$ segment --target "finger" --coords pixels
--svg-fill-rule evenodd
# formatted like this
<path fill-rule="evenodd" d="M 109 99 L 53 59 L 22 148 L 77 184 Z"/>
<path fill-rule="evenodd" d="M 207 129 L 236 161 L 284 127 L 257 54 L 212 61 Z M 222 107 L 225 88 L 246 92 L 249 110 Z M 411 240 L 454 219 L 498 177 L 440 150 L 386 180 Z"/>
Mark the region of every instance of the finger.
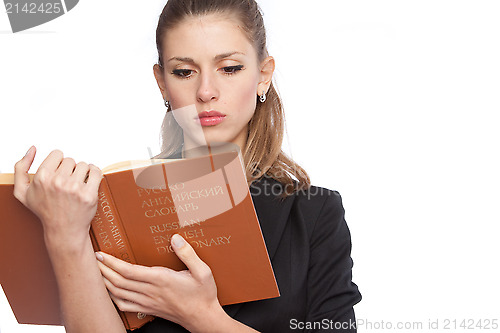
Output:
<path fill-rule="evenodd" d="M 26 192 L 29 186 L 30 182 L 28 172 L 34 160 L 36 153 L 36 148 L 33 146 L 31 146 L 23 158 L 15 164 L 14 185 L 14 196 L 24 204 L 25 202 Z"/>
<path fill-rule="evenodd" d="M 84 162 L 79 162 L 76 166 L 74 170 L 73 174 L 76 179 L 77 182 L 82 183 L 87 179 L 90 168 L 88 164 Z"/>
<path fill-rule="evenodd" d="M 123 277 L 99 261 L 98 262 L 98 266 L 101 272 L 106 288 L 107 288 L 112 299 L 122 311 L 127 311 L 149 313 L 150 311 L 151 298 L 148 296 L 148 292 L 151 288 L 151 284 L 144 282 L 129 280 Z M 131 265 L 139 269 L 148 268 L 136 265 Z"/>
<path fill-rule="evenodd" d="M 148 274 L 148 267 L 137 265 L 131 264 L 125 261 L 119 259 L 113 256 L 103 252 L 97 252 L 101 256 L 103 260 L 99 260 L 98 264 L 100 264 L 107 268 L 112 270 L 120 276 L 128 280 L 139 282 L 147 283 L 152 280 L 150 274 Z M 100 258 L 99 257 L 96 253 L 96 257 Z"/>
<path fill-rule="evenodd" d="M 128 312 L 134 312 L 146 314 L 152 314 L 152 311 L 146 307 L 132 301 L 125 299 L 123 299 L 117 296 L 110 292 L 108 292 L 111 299 L 117 306 L 121 311 Z"/>
<path fill-rule="evenodd" d="M 64 156 L 61 150 L 55 150 L 50 153 L 42 163 L 39 168 L 38 171 L 42 170 L 46 169 L 44 170 L 55 172 L 61 163 L 63 159 Z"/>
<path fill-rule="evenodd" d="M 171 242 L 172 246 L 176 254 L 179 258 L 187 267 L 191 273 L 194 278 L 199 281 L 204 280 L 208 278 L 213 278 L 210 268 L 200 259 L 194 250 L 191 245 L 186 242 L 183 237 L 178 234 L 172 235 Z"/>
<path fill-rule="evenodd" d="M 61 175 L 70 176 L 73 174 L 76 164 L 74 160 L 71 158 L 64 158 L 57 169 L 56 173 Z"/>
<path fill-rule="evenodd" d="M 124 277 L 117 272 L 108 267 L 102 263 L 98 261 L 97 266 L 99 267 L 102 276 L 116 287 L 127 290 L 136 291 L 141 291 L 145 287 L 144 283 L 138 282 L 140 281 L 130 280 Z"/>
<path fill-rule="evenodd" d="M 87 181 L 88 188 L 92 193 L 97 192 L 102 179 L 102 173 L 100 169 L 94 165 L 90 164 L 89 167 L 89 171 Z"/>
<path fill-rule="evenodd" d="M 144 304 L 148 303 L 148 297 L 143 294 L 138 292 L 120 288 L 115 285 L 111 281 L 104 277 L 103 278 L 104 283 L 112 299 L 116 302 L 116 300 L 121 300 L 127 302 L 133 303 L 137 306 L 141 307 L 141 310 L 137 309 L 137 311 L 141 311 L 145 310 Z"/>

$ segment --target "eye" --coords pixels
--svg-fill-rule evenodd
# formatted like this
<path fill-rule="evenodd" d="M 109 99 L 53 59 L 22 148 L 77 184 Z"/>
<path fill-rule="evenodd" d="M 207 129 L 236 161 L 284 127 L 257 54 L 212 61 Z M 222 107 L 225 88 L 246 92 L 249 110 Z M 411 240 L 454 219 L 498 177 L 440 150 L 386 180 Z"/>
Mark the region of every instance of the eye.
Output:
<path fill-rule="evenodd" d="M 192 76 L 194 71 L 189 69 L 174 69 L 172 72 L 172 74 L 178 77 L 183 78 L 188 78 Z"/>
<path fill-rule="evenodd" d="M 220 69 L 223 73 L 224 74 L 228 75 L 232 75 L 242 70 L 244 66 L 242 65 L 237 65 L 233 66 L 227 66 Z"/>

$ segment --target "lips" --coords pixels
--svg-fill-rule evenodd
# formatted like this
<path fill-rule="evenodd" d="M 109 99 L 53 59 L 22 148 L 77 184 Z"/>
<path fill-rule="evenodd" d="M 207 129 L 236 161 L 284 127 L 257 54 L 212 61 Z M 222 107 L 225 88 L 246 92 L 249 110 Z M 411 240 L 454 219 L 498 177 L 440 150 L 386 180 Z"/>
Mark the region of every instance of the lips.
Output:
<path fill-rule="evenodd" d="M 200 122 L 201 126 L 214 126 L 219 124 L 224 121 L 226 115 L 216 111 L 205 111 L 198 114 L 198 118 Z"/>

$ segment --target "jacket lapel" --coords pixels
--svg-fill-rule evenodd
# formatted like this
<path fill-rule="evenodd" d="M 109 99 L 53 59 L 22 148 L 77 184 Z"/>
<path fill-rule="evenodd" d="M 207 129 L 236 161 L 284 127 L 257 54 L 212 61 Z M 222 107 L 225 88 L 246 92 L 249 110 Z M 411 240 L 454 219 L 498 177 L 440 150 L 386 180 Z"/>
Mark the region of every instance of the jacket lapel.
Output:
<path fill-rule="evenodd" d="M 286 225 L 290 214 L 295 197 L 294 195 L 289 196 L 284 199 L 272 194 L 280 191 L 276 189 L 281 188 L 279 183 L 273 179 L 263 178 L 261 180 L 251 185 L 252 198 L 266 245 L 270 260 L 272 261 L 276 252 Z M 239 310 L 245 303 L 224 306 L 224 309 L 229 316 L 234 317 Z"/>
<path fill-rule="evenodd" d="M 265 240 L 269 256 L 272 262 L 284 230 L 287 223 L 294 200 L 295 196 L 290 196 L 285 199 L 275 196 L 264 195 L 264 193 L 253 197 L 254 204 L 261 227 L 262 232 Z"/>

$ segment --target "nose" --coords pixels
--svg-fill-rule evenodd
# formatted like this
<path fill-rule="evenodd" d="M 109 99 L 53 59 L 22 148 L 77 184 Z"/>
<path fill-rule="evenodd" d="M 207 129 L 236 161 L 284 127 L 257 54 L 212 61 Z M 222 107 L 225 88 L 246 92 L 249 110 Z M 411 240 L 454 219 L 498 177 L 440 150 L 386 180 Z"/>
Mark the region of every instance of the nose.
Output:
<path fill-rule="evenodd" d="M 214 76 L 210 73 L 204 73 L 200 75 L 200 79 L 199 86 L 197 92 L 197 97 L 198 101 L 203 103 L 207 103 L 211 101 L 219 99 L 219 91 L 216 84 L 216 80 Z"/>

